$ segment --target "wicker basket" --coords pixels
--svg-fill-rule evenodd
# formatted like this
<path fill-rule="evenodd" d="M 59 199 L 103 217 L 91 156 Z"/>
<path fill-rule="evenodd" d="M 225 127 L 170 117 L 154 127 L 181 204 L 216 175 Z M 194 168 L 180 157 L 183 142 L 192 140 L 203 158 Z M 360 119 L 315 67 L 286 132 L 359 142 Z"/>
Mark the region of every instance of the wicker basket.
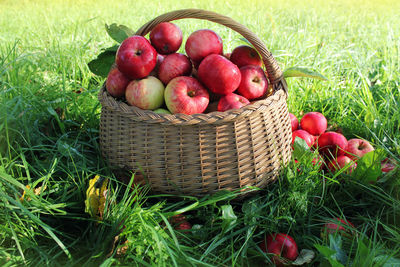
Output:
<path fill-rule="evenodd" d="M 242 35 L 252 44 L 262 57 L 269 80 L 275 93 L 265 99 L 257 101 L 240 109 L 204 114 L 185 115 L 181 114 L 158 114 L 129 105 L 110 96 L 103 86 L 98 96 L 102 106 L 100 125 L 100 145 L 103 156 L 113 165 L 135 171 L 141 170 L 154 192 L 200 196 L 214 193 L 220 190 L 229 190 L 244 189 L 247 185 L 262 188 L 277 178 L 280 168 L 289 161 L 291 154 L 291 126 L 286 102 L 287 96 L 287 86 L 280 69 L 272 55 L 265 47 L 261 40 L 245 27 L 228 17 L 209 11 L 194 9 L 187 9 L 170 12 L 155 18 L 140 28 L 135 34 L 145 36 L 159 23 L 186 18 L 203 19 L 218 23 L 230 28 Z"/>

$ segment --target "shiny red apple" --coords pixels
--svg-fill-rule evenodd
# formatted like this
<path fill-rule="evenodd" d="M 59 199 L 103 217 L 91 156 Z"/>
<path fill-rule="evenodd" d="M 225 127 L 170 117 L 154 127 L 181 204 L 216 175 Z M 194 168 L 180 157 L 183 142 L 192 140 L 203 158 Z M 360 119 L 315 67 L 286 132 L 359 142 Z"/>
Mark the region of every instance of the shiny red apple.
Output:
<path fill-rule="evenodd" d="M 232 52 L 231 57 L 230 55 L 230 60 L 240 68 L 244 66 L 251 65 L 253 65 L 261 67 L 263 63 L 261 58 L 257 51 L 253 48 L 249 46 L 243 45 L 236 47 Z"/>
<path fill-rule="evenodd" d="M 215 54 L 212 54 L 203 59 L 198 69 L 198 76 L 200 81 L 211 91 L 216 94 L 222 95 L 226 95 L 234 92 L 238 88 L 241 81 L 241 74 L 239 68 L 234 64 L 223 56 Z"/>
<path fill-rule="evenodd" d="M 191 33 L 186 42 L 185 47 L 186 54 L 188 55 L 193 62 L 195 66 L 199 64 L 206 57 L 211 54 L 223 54 L 223 45 L 222 40 L 218 34 L 211 30 L 207 29 L 202 29 Z"/>
<path fill-rule="evenodd" d="M 265 96 L 268 90 L 268 81 L 262 68 L 258 66 L 248 65 L 240 68 L 241 77 L 241 81 L 237 91 L 239 94 L 245 97 L 249 100 L 256 99 Z"/>
<path fill-rule="evenodd" d="M 285 259 L 292 261 L 295 261 L 299 254 L 297 245 L 295 241 L 291 236 L 284 233 L 275 233 L 267 236 L 265 240 L 261 242 L 259 246 L 263 252 L 268 253 L 275 254 L 273 261 L 276 266 L 285 266 Z"/>
<path fill-rule="evenodd" d="M 238 109 L 250 103 L 250 101 L 244 97 L 243 96 L 232 93 L 231 93 L 224 96 L 219 100 L 218 105 L 218 111 L 224 112 L 225 111 L 232 109 Z"/>
<path fill-rule="evenodd" d="M 145 78 L 140 80 L 134 80 L 129 83 L 126 89 L 125 95 L 127 102 L 131 105 L 147 110 L 153 110 L 158 108 L 162 106 L 164 102 L 164 86 L 160 80 L 153 76 L 149 76 Z"/>
<path fill-rule="evenodd" d="M 312 134 L 311 136 L 307 131 L 303 130 L 299 129 L 301 130 L 296 130 L 292 132 L 292 147 L 295 141 L 296 137 L 298 137 L 306 141 L 307 145 L 310 147 L 312 146 L 313 142 Z"/>
<path fill-rule="evenodd" d="M 358 164 L 348 157 L 344 155 L 339 155 L 336 159 L 332 160 L 328 165 L 328 169 L 333 173 L 344 168 L 346 168 L 345 172 L 348 173 L 352 173 L 353 170 L 356 169 L 357 165 Z"/>
<path fill-rule="evenodd" d="M 106 89 L 108 93 L 112 96 L 117 98 L 122 97 L 125 95 L 125 91 L 127 86 L 130 81 L 127 77 L 118 70 L 118 68 L 113 68 L 109 73 L 107 77 L 106 84 Z"/>
<path fill-rule="evenodd" d="M 202 113 L 207 107 L 209 103 L 209 95 L 207 90 L 199 81 L 192 77 L 184 76 L 180 76 L 171 80 L 166 87 L 164 95 L 166 104 L 170 112 L 174 114 L 179 113 L 190 115 L 198 113 Z"/>
<path fill-rule="evenodd" d="M 290 121 L 291 119 L 291 124 L 292 132 L 293 132 L 299 128 L 299 122 L 297 118 L 294 114 L 290 113 L 289 112 Z"/>
<path fill-rule="evenodd" d="M 320 135 L 326 131 L 327 127 L 327 120 L 323 114 L 318 112 L 309 112 L 302 117 L 300 121 L 300 125 L 301 129 L 305 130 L 311 134 L 314 135 Z"/>
<path fill-rule="evenodd" d="M 374 150 L 373 146 L 367 141 L 362 139 L 355 138 L 353 139 L 348 140 L 348 145 L 346 149 L 345 155 L 352 159 L 352 160 L 356 160 L 360 158 L 367 153 Z"/>
<path fill-rule="evenodd" d="M 318 148 L 320 153 L 326 156 L 335 157 L 339 154 L 339 155 L 344 153 L 344 152 L 347 148 L 348 143 L 346 138 L 341 134 L 336 132 L 326 132 L 322 134 L 321 134 L 318 139 Z"/>
<path fill-rule="evenodd" d="M 176 52 L 180 47 L 182 43 L 182 32 L 180 28 L 176 25 L 172 23 L 168 22 L 163 22 L 154 27 L 149 36 L 150 38 L 151 45 L 156 49 L 158 53 L 166 55 L 166 54 L 170 54 Z"/>
<path fill-rule="evenodd" d="M 172 53 L 174 54 L 167 55 L 162 62 L 159 67 L 158 73 L 158 77 L 166 86 L 169 82 L 169 81 L 176 77 L 181 76 L 189 76 L 192 72 L 192 64 L 188 57 L 186 55 L 178 53 Z"/>
<path fill-rule="evenodd" d="M 116 56 L 116 64 L 119 70 L 126 76 L 131 79 L 140 79 L 145 77 L 149 75 L 151 71 L 155 68 L 157 60 L 157 51 L 153 47 L 148 40 L 141 36 L 136 35 L 126 38 L 121 44 L 117 51 Z"/>

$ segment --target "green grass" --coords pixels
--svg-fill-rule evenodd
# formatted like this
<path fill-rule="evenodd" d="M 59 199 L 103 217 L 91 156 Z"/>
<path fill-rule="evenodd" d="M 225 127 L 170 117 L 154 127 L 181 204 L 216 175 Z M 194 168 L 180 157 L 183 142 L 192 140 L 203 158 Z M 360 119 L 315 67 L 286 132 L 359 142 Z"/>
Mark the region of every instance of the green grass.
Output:
<path fill-rule="evenodd" d="M 336 176 L 318 171 L 307 161 L 301 162 L 303 173 L 298 173 L 293 161 L 283 172 L 280 180 L 248 199 L 239 201 L 230 193 L 197 199 L 189 197 L 156 196 L 136 189 L 132 192 L 114 176 L 101 156 L 98 143 L 98 131 L 100 107 L 96 94 L 104 80 L 91 74 L 87 65 L 102 49 L 115 44 L 105 33 L 104 24 L 119 23 L 136 29 L 160 13 L 183 8 L 204 8 L 229 16 L 248 27 L 263 40 L 283 69 L 293 66 L 304 66 L 322 72 L 330 81 L 313 80 L 306 78 L 289 78 L 289 110 L 299 117 L 309 111 L 320 111 L 329 119 L 329 123 L 341 128 L 346 138 L 363 137 L 400 165 L 400 25 L 398 1 L 302 1 L 182 1 L 178 4 L 168 1 L 49 1 L 15 1 L 1 0 L 0 8 L 0 264 L 7 266 L 27 265 L 108 266 L 112 265 L 153 266 L 261 266 L 264 261 L 270 262 L 257 246 L 265 234 L 278 231 L 288 233 L 297 241 L 299 248 L 313 250 L 317 254 L 312 264 L 319 266 L 338 266 L 329 255 L 334 247 L 341 242 L 342 263 L 347 266 L 398 266 L 400 255 L 400 207 L 399 170 L 383 176 L 378 183 L 371 185 L 344 175 Z M 109 204 L 102 221 L 98 222 L 85 213 L 85 202 L 88 183 L 97 173 L 111 179 Z M 357 233 L 352 240 L 321 239 L 320 230 L 325 221 L 333 217 L 345 217 L 356 225 Z M 212 28 L 223 37 L 225 51 L 231 51 L 240 41 L 240 35 L 211 22 L 189 19 L 175 22 L 183 29 L 185 37 L 197 28 Z M 174 231 L 166 218 L 177 211 L 184 211 L 195 229 L 188 233 Z M 38 197 L 28 190 L 25 197 L 31 201 L 19 201 L 27 184 L 47 188 Z M 127 253 L 120 258 L 116 252 L 124 240 L 128 241 Z M 114 240 L 118 234 L 119 238 L 112 251 Z"/>

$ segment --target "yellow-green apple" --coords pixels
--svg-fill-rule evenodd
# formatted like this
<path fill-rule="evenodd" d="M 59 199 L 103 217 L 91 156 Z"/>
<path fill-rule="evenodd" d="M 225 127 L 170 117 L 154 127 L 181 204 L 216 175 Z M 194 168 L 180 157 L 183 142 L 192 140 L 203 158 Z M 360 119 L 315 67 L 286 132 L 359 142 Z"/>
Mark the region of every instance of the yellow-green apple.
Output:
<path fill-rule="evenodd" d="M 345 172 L 348 173 L 352 173 L 353 170 L 357 167 L 357 163 L 352 160 L 348 157 L 344 155 L 339 155 L 336 159 L 332 160 L 328 165 L 328 169 L 332 172 L 335 172 L 341 169 L 346 168 Z"/>
<path fill-rule="evenodd" d="M 267 236 L 259 245 L 260 249 L 265 253 L 275 254 L 272 259 L 276 266 L 286 266 L 288 260 L 295 261 L 299 254 L 297 245 L 294 239 L 290 235 L 283 233 L 274 233 Z"/>
<path fill-rule="evenodd" d="M 157 59 L 157 52 L 153 47 L 148 40 L 141 36 L 136 35 L 129 37 L 123 41 L 117 51 L 116 56 L 116 64 L 119 70 L 126 76 L 131 79 L 140 79 L 145 77 L 149 75 L 156 65 Z"/>
<path fill-rule="evenodd" d="M 300 125 L 301 129 L 305 130 L 311 134 L 314 135 L 320 135 L 326 131 L 327 127 L 327 120 L 323 114 L 318 112 L 309 112 L 302 117 L 300 121 Z"/>
<path fill-rule="evenodd" d="M 125 95 L 125 91 L 128 84 L 130 80 L 116 68 L 113 68 L 109 73 L 107 77 L 106 84 L 106 89 L 110 95 L 117 98 L 122 97 Z"/>
<path fill-rule="evenodd" d="M 186 55 L 178 53 L 172 53 L 174 54 L 167 55 L 162 62 L 159 67 L 158 72 L 158 77 L 166 86 L 169 82 L 169 81 L 176 77 L 181 76 L 188 76 L 191 74 L 192 70 L 192 64 L 188 57 Z"/>
<path fill-rule="evenodd" d="M 223 56 L 215 54 L 212 54 L 203 59 L 198 69 L 198 76 L 200 81 L 211 91 L 216 94 L 222 95 L 226 95 L 235 91 L 239 86 L 241 79 L 241 74 L 239 68 L 234 64 Z"/>
<path fill-rule="evenodd" d="M 266 77 L 264 72 L 261 67 L 252 65 L 248 65 L 240 68 L 241 76 L 241 81 L 237 91 L 239 94 L 245 97 L 249 100 L 253 100 L 262 97 L 266 95 L 268 88 L 268 81 Z"/>
<path fill-rule="evenodd" d="M 180 28 L 176 25 L 172 23 L 168 22 L 162 22 L 153 28 L 149 35 L 152 46 L 156 49 L 158 53 L 166 55 L 166 54 L 170 54 L 176 52 L 180 47 L 182 43 L 182 32 Z"/>
<path fill-rule="evenodd" d="M 160 80 L 153 76 L 149 76 L 145 78 L 140 80 L 134 80 L 129 83 L 126 89 L 125 95 L 127 102 L 131 105 L 147 110 L 153 110 L 158 108 L 162 106 L 164 102 L 164 85 Z"/>
<path fill-rule="evenodd" d="M 373 146 L 367 141 L 362 139 L 355 138 L 348 140 L 348 145 L 344 154 L 353 160 L 356 160 L 360 158 L 365 154 L 369 152 L 374 150 Z"/>
<path fill-rule="evenodd" d="M 310 135 L 307 131 L 300 129 L 301 130 L 296 130 L 292 132 L 292 147 L 294 143 L 296 138 L 297 137 L 302 139 L 305 140 L 305 141 L 309 147 L 311 147 L 313 143 L 313 140 L 312 135 Z"/>
<path fill-rule="evenodd" d="M 244 66 L 251 65 L 253 65 L 261 67 L 263 63 L 261 58 L 257 51 L 253 48 L 249 46 L 243 45 L 236 47 L 232 52 L 231 57 L 230 55 L 230 60 L 240 68 Z"/>
<path fill-rule="evenodd" d="M 211 30 L 207 29 L 200 29 L 190 34 L 186 42 L 185 47 L 186 54 L 189 56 L 195 66 L 195 67 L 199 65 L 202 60 L 206 57 L 211 54 L 223 54 L 223 45 L 222 40 L 218 34 Z"/>
<path fill-rule="evenodd" d="M 170 112 L 174 114 L 179 113 L 190 115 L 198 113 L 202 113 L 207 107 L 209 103 L 209 95 L 207 90 L 199 81 L 192 77 L 185 76 L 181 76 L 173 79 L 169 82 L 165 90 L 165 102 Z"/>
<path fill-rule="evenodd" d="M 290 113 L 289 112 L 290 121 L 291 119 L 291 124 L 292 132 L 293 132 L 298 129 L 299 125 L 299 122 L 297 118 L 294 114 Z"/>
<path fill-rule="evenodd" d="M 160 114 L 171 114 L 171 113 L 170 111 L 163 108 L 160 108 L 153 110 L 155 113 Z"/>
<path fill-rule="evenodd" d="M 242 96 L 234 93 L 231 93 L 224 96 L 219 100 L 218 105 L 218 111 L 223 112 L 232 109 L 238 109 L 244 106 L 249 104 L 250 102 L 249 100 Z"/>
<path fill-rule="evenodd" d="M 344 153 L 344 152 L 347 148 L 348 143 L 346 138 L 341 134 L 336 132 L 326 132 L 322 134 L 321 134 L 318 139 L 318 148 L 320 153 L 326 156 L 331 157 L 336 157 L 339 153 L 339 155 Z"/>

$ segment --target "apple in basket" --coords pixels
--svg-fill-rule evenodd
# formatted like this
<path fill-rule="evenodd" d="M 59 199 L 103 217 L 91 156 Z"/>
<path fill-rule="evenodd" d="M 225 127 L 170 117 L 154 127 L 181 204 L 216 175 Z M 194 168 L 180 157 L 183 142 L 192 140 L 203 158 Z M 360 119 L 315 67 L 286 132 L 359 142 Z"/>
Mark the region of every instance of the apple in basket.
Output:
<path fill-rule="evenodd" d="M 178 53 L 172 53 L 174 54 L 167 55 L 164 59 L 162 63 L 160 64 L 158 72 L 158 77 L 166 86 L 169 82 L 169 81 L 176 77 L 181 76 L 189 76 L 192 72 L 192 64 L 190 60 L 186 55 Z"/>
<path fill-rule="evenodd" d="M 155 48 L 157 52 L 164 55 L 173 53 L 177 51 L 180 47 L 182 43 L 182 32 L 180 28 L 176 25 L 172 23 L 168 22 L 163 22 L 154 27 L 149 36 L 150 38 L 151 45 Z"/>
<path fill-rule="evenodd" d="M 238 109 L 250 103 L 249 100 L 242 96 L 234 93 L 231 93 L 224 96 L 219 100 L 218 105 L 218 111 L 223 112 L 232 109 Z"/>
<path fill-rule="evenodd" d="M 249 100 L 253 100 L 265 96 L 268 90 L 268 81 L 262 68 L 258 66 L 248 65 L 240 68 L 241 76 L 241 81 L 237 91 L 239 94 L 245 97 Z"/>
<path fill-rule="evenodd" d="M 191 33 L 186 42 L 185 47 L 186 54 L 189 56 L 196 68 L 197 68 L 202 60 L 206 57 L 211 54 L 223 54 L 223 45 L 222 40 L 219 35 L 217 35 L 214 31 L 207 29 L 202 29 Z"/>
<path fill-rule="evenodd" d="M 253 48 L 249 46 L 243 45 L 236 47 L 232 52 L 229 58 L 230 60 L 240 68 L 244 66 L 251 65 L 259 66 L 261 67 L 263 63 L 262 62 L 261 58 L 257 51 Z"/>
<path fill-rule="evenodd" d="M 157 52 L 153 47 L 148 40 L 141 36 L 136 35 L 129 37 L 123 41 L 117 51 L 116 56 L 116 64 L 119 70 L 126 76 L 131 79 L 140 79 L 145 77 L 149 75 L 156 65 L 157 59 Z"/>
<path fill-rule="evenodd" d="M 127 77 L 118 70 L 118 68 L 112 68 L 107 77 L 106 84 L 106 89 L 110 95 L 117 98 L 121 97 L 125 95 L 125 91 L 127 86 L 130 81 Z"/>
<path fill-rule="evenodd" d="M 200 113 L 204 112 L 207 107 L 209 103 L 209 94 L 207 90 L 199 81 L 192 77 L 184 76 L 180 76 L 171 80 L 168 84 L 165 90 L 164 96 L 166 105 L 171 113 L 181 113 L 189 115 Z"/>
<path fill-rule="evenodd" d="M 145 78 L 140 80 L 134 80 L 129 83 L 126 89 L 125 95 L 127 102 L 131 105 L 147 110 L 153 110 L 158 108 L 162 106 L 164 102 L 164 86 L 160 80 L 153 76 L 149 76 Z"/>
<path fill-rule="evenodd" d="M 241 79 L 241 74 L 239 68 L 229 60 L 223 56 L 215 54 L 211 54 L 202 60 L 198 69 L 198 76 L 200 81 L 211 91 L 216 94 L 222 95 L 226 95 L 235 91 L 239 86 Z"/>

